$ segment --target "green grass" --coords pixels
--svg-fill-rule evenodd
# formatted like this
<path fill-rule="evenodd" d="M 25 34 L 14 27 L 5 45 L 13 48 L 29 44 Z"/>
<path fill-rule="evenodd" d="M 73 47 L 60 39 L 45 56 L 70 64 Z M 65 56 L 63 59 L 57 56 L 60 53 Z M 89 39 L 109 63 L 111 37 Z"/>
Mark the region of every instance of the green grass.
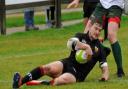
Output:
<path fill-rule="evenodd" d="M 18 15 L 20 16 L 14 16 L 8 17 L 10 16 L 7 17 L 6 24 L 7 28 L 11 27 L 15 27 L 24 26 L 24 19 L 23 15 Z M 72 20 L 77 19 L 82 19 L 83 18 L 82 14 L 83 13 L 78 11 L 76 12 L 66 13 L 62 13 L 62 17 L 61 15 L 62 19 L 62 21 Z M 35 22 L 35 24 L 45 24 L 45 16 L 42 12 L 42 14 L 35 14 L 34 18 Z M 77 13 L 77 17 L 76 15 Z M 18 25 L 17 23 L 18 21 Z"/>
<path fill-rule="evenodd" d="M 46 30 L 38 31 L 21 32 L 10 35 L 5 35 L 0 36 L 0 89 L 11 89 L 12 83 L 12 79 L 14 72 L 18 71 L 23 75 L 24 75 L 37 66 L 48 63 L 52 61 L 58 60 L 62 58 L 66 57 L 69 55 L 69 51 L 66 46 L 67 39 L 71 37 L 77 32 L 83 32 L 83 26 L 81 22 L 80 24 L 78 24 L 58 29 L 55 28 Z M 116 72 L 116 67 L 112 54 L 112 52 L 108 58 L 108 62 L 110 71 L 110 80 L 107 82 L 98 82 L 98 78 L 99 78 L 101 74 L 100 71 L 98 64 L 97 64 L 93 70 L 89 75 L 85 81 L 85 82 L 68 85 L 60 86 L 34 86 L 28 87 L 24 85 L 21 89 L 67 89 L 65 88 L 72 89 L 128 89 L 128 62 L 127 57 L 128 53 L 127 48 L 128 50 L 128 35 L 127 37 L 128 31 L 128 17 L 123 17 L 122 20 L 121 27 L 118 33 L 119 40 L 122 47 L 124 71 L 125 71 L 126 75 L 123 79 L 118 79 L 115 74 Z M 104 42 L 107 44 L 104 44 L 109 46 L 109 42 Z"/>

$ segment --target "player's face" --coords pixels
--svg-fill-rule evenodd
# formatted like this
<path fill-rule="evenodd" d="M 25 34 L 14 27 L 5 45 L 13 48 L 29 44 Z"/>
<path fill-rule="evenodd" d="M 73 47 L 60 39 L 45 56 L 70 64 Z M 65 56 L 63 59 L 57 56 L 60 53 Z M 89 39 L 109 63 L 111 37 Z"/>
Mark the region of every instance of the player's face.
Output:
<path fill-rule="evenodd" d="M 93 25 L 89 31 L 89 35 L 92 40 L 97 39 L 98 39 L 99 35 L 100 35 L 101 27 L 96 23 L 94 24 Z"/>

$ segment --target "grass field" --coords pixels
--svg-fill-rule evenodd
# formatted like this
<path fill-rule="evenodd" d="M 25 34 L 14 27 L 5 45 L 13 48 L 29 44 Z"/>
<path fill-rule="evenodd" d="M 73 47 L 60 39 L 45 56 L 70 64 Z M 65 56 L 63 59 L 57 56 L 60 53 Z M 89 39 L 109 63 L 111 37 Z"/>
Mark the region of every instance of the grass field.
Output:
<path fill-rule="evenodd" d="M 14 27 L 24 26 L 24 18 L 23 14 L 18 14 L 20 15 L 12 16 L 7 16 L 6 24 L 7 28 Z M 72 12 L 62 13 L 62 17 L 61 15 L 62 19 L 62 21 L 66 21 L 69 20 L 67 21 L 77 19 L 82 19 L 82 12 L 80 11 L 76 11 Z M 34 20 L 35 24 L 45 24 L 46 23 L 45 20 L 45 14 L 41 13 L 35 13 Z M 77 13 L 77 17 L 76 15 Z M 18 21 L 18 25 L 17 23 Z"/>
<path fill-rule="evenodd" d="M 0 89 L 11 89 L 12 87 L 12 79 L 14 72 L 18 71 L 23 75 L 24 75 L 32 69 L 37 66 L 53 61 L 58 60 L 65 57 L 69 55 L 69 51 L 66 46 L 67 39 L 74 35 L 77 32 L 83 32 L 83 27 L 82 22 L 78 24 L 62 28 L 60 29 L 54 29 L 56 28 L 40 31 L 33 31 L 16 33 L 11 35 L 5 36 L 0 36 Z M 123 15 L 121 27 L 118 33 L 119 40 L 122 47 L 123 59 L 123 64 L 126 75 L 123 79 L 118 79 L 115 74 L 116 72 L 116 67 L 112 54 L 112 52 L 108 58 L 108 62 L 110 71 L 110 80 L 107 82 L 99 82 L 98 79 L 101 75 L 100 70 L 98 64 L 97 64 L 93 70 L 89 75 L 85 81 L 86 82 L 68 85 L 60 86 L 33 86 L 30 87 L 24 86 L 20 89 L 67 89 L 116 89 L 128 89 L 128 58 L 127 60 L 128 54 L 128 35 L 127 37 L 128 31 L 128 17 L 124 16 Z M 108 46 L 110 46 L 108 41 L 107 40 L 104 44 Z M 48 77 L 44 77 L 44 78 L 49 79 Z"/>

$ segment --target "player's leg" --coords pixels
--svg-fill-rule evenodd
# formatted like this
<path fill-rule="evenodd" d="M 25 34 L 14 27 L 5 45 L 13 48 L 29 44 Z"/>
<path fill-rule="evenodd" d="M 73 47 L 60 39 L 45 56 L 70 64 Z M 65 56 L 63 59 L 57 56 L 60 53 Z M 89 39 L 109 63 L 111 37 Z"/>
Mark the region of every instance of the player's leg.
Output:
<path fill-rule="evenodd" d="M 115 61 L 117 65 L 117 73 L 118 77 L 122 77 L 124 74 L 122 64 L 122 57 L 121 48 L 117 37 L 117 33 L 119 29 L 120 20 L 121 20 L 122 9 L 117 6 L 114 6 L 109 9 L 110 14 L 109 12 L 109 17 L 110 17 L 108 21 L 108 38 L 111 44 L 112 49 Z M 114 16 L 111 16 L 111 14 L 112 12 Z"/>
<path fill-rule="evenodd" d="M 27 86 L 38 85 L 43 85 L 41 84 L 46 85 L 61 85 L 75 83 L 76 81 L 76 80 L 75 76 L 70 73 L 65 73 L 59 76 L 60 77 L 54 78 L 54 79 L 49 81 L 47 80 L 34 80 L 26 83 Z"/>
<path fill-rule="evenodd" d="M 100 3 L 98 3 L 94 11 L 90 17 L 84 31 L 86 34 L 91 27 L 92 27 L 93 23 L 97 22 L 98 23 L 102 24 L 103 22 L 103 16 L 107 15 L 106 14 L 106 9 L 104 9 Z"/>
<path fill-rule="evenodd" d="M 70 73 L 65 73 L 56 78 L 51 82 L 51 85 L 61 85 L 75 83 L 76 81 L 76 79 L 74 75 Z"/>
<path fill-rule="evenodd" d="M 37 80 L 38 79 L 44 75 L 48 75 L 52 77 L 57 77 L 61 74 L 63 69 L 63 64 L 59 61 L 55 61 L 57 62 L 53 62 L 46 65 L 40 66 L 36 68 L 31 71 L 26 75 L 22 78 L 19 73 L 15 73 L 13 79 L 13 88 L 18 88 L 25 83 L 33 80 Z"/>
<path fill-rule="evenodd" d="M 37 85 L 41 84 L 50 85 L 59 85 L 63 84 L 72 83 L 77 80 L 74 79 L 74 74 L 76 77 L 76 72 L 77 74 L 76 69 L 71 65 L 73 64 L 68 61 L 69 60 L 71 59 L 65 59 L 60 62 L 63 64 L 63 72 L 60 73 L 56 73 L 60 75 L 56 75 L 55 71 L 54 74 L 51 75 L 55 75 L 57 76 L 52 76 L 54 79 L 50 81 L 45 81 L 47 80 L 43 81 L 45 80 L 41 81 L 33 81 L 27 82 L 27 85 Z"/>
<path fill-rule="evenodd" d="M 95 8 L 97 4 L 97 2 L 84 2 L 83 9 L 84 15 L 83 13 L 84 21 L 83 19 L 83 24 L 86 26 L 87 23 L 89 18 L 94 10 L 95 10 Z"/>
<path fill-rule="evenodd" d="M 86 2 L 84 2 L 83 9 L 84 15 L 83 13 L 84 21 L 83 19 L 83 23 L 86 27 L 86 25 L 90 16 L 88 13 L 89 9 L 88 7 L 89 7 L 88 3 Z"/>

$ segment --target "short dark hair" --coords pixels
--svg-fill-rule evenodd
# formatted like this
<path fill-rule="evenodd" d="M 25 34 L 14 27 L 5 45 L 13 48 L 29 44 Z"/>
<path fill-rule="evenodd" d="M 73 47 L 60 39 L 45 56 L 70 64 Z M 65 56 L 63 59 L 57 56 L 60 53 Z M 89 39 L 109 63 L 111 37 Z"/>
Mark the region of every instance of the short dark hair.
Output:
<path fill-rule="evenodd" d="M 91 24 L 93 25 L 95 23 L 99 23 L 97 24 L 102 25 L 102 22 L 97 19 L 94 15 L 91 15 L 89 19 L 91 20 Z"/>

